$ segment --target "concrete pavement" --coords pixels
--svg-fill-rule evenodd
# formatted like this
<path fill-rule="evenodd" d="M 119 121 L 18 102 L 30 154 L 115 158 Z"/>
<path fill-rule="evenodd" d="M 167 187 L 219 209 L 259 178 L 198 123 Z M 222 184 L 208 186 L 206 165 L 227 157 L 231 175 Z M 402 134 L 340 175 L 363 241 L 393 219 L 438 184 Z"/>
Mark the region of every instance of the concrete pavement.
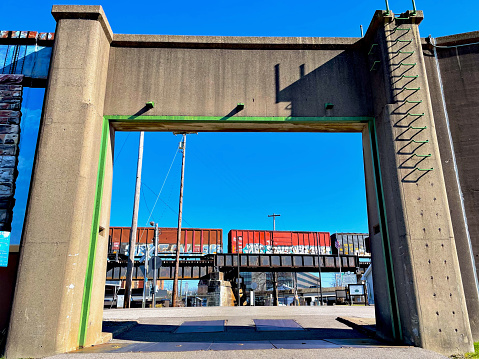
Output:
<path fill-rule="evenodd" d="M 50 359 L 98 359 L 121 358 L 146 359 L 153 358 L 186 359 L 238 357 L 246 355 L 250 358 L 353 358 L 357 359 L 388 358 L 446 358 L 441 355 L 423 349 L 410 347 L 394 347 L 375 341 L 337 321 L 338 316 L 352 317 L 369 319 L 374 317 L 374 307 L 344 306 L 332 307 L 239 307 L 176 308 L 104 310 L 104 322 L 116 324 L 120 321 L 130 322 L 137 321 L 137 325 L 120 334 L 109 343 L 81 350 L 73 353 L 57 355 Z M 270 331 L 259 331 L 255 324 L 261 323 L 257 319 L 265 319 L 287 326 L 274 328 Z M 185 322 L 198 322 L 204 331 L 204 323 L 212 323 L 211 332 L 188 332 Z M 295 322 L 295 326 L 288 329 L 287 324 Z"/>

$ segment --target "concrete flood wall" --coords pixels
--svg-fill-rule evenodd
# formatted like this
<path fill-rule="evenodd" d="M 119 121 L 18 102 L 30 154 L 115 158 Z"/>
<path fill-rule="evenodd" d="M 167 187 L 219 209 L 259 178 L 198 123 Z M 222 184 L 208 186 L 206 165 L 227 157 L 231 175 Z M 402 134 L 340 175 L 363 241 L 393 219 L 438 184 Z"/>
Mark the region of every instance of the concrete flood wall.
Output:
<path fill-rule="evenodd" d="M 114 35 L 100 6 L 55 6 L 52 11 L 58 23 L 47 90 L 20 260 L 20 266 L 7 347 L 7 358 L 46 356 L 97 343 L 101 340 L 102 301 L 112 178 L 114 130 L 182 131 L 362 131 L 375 288 L 376 314 L 380 336 L 448 354 L 472 350 L 471 324 L 479 314 L 472 311 L 478 292 L 463 290 L 472 286 L 472 276 L 461 276 L 461 272 L 472 260 L 456 253 L 465 242 L 464 231 L 453 229 L 457 222 L 448 203 L 461 195 L 457 189 L 448 189 L 448 166 L 443 166 L 440 134 L 436 134 L 436 113 L 433 109 L 437 96 L 429 91 L 430 58 L 423 51 L 418 26 L 422 19 L 422 12 L 398 15 L 377 11 L 364 38 L 244 38 L 124 35 Z M 41 296 L 32 292 L 38 280 L 43 283 Z M 148 100 L 157 103 L 151 110 L 144 107 Z"/>
<path fill-rule="evenodd" d="M 423 48 L 436 124 L 436 128 L 446 183 L 446 187 L 463 281 L 472 332 L 475 341 L 479 340 L 479 317 L 474 313 L 479 313 L 477 273 L 479 268 L 479 198 L 477 194 L 479 183 L 479 143 L 477 139 L 479 135 L 478 121 L 479 102 L 478 98 L 479 90 L 479 32 L 474 32 L 427 40 L 423 44 Z"/>

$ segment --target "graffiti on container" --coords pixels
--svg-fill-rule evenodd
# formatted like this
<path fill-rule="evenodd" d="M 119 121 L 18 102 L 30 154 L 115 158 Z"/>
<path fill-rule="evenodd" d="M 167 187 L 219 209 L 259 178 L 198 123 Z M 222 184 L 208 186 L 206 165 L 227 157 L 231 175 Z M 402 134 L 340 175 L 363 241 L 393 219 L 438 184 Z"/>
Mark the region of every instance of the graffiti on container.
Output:
<path fill-rule="evenodd" d="M 277 246 L 265 245 L 257 243 L 253 244 L 247 244 L 241 249 L 242 253 L 249 254 L 260 253 L 273 254 L 318 254 L 318 247 L 316 246 L 299 245 L 295 246 Z M 331 247 L 327 246 L 320 246 L 320 254 L 331 254 Z"/>
<path fill-rule="evenodd" d="M 366 253 L 363 247 L 361 246 L 360 245 L 359 249 L 354 250 L 354 247 L 352 243 L 344 243 L 339 249 L 340 254 L 349 255 L 366 255 Z"/>
<path fill-rule="evenodd" d="M 203 245 L 203 249 L 204 250 L 200 251 L 201 245 L 195 245 L 195 250 L 193 253 L 191 244 L 187 244 L 186 251 L 183 243 L 180 246 L 180 253 L 187 254 L 210 254 L 221 253 L 222 249 L 220 245 L 215 244 L 207 245 Z M 151 257 L 154 253 L 154 244 L 135 244 L 135 257 L 141 257 L 145 256 L 148 247 L 148 252 Z M 174 254 L 176 251 L 176 244 L 158 244 L 158 254 Z M 129 255 L 129 244 L 125 243 L 122 243 L 120 253 L 125 255 Z"/>

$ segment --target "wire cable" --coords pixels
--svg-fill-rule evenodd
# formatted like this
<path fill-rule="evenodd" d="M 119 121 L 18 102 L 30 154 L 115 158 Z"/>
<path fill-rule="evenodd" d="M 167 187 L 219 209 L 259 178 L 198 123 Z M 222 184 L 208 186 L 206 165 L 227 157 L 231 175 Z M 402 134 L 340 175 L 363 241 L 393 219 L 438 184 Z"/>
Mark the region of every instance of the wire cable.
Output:
<path fill-rule="evenodd" d="M 178 212 L 173 209 L 174 208 L 170 207 L 168 203 L 162 199 L 158 197 L 160 201 L 162 201 L 166 206 L 168 208 L 176 215 L 178 216 Z M 155 192 L 147 185 L 143 182 L 142 181 L 142 185 L 143 185 L 148 189 L 154 194 L 156 195 L 156 192 Z M 186 223 L 188 226 L 193 227 L 190 223 L 183 218 L 182 221 Z"/>
<path fill-rule="evenodd" d="M 170 172 L 172 168 L 177 155 L 179 151 L 178 152 L 178 148 L 175 152 L 173 159 L 171 163 L 168 171 L 165 178 L 160 190 L 158 194 L 155 202 L 146 222 L 145 226 L 147 226 L 149 222 L 153 212 L 155 208 L 162 191 Z M 144 228 L 140 236 L 140 241 L 145 231 L 145 229 Z"/>
<path fill-rule="evenodd" d="M 114 167 L 116 163 L 128 139 L 131 133 L 132 132 L 129 132 L 120 149 L 117 155 L 114 159 L 114 161 L 113 165 Z"/>
<path fill-rule="evenodd" d="M 148 212 L 150 212 L 150 209 L 147 202 L 145 192 L 143 188 L 141 188 L 141 192 L 143 197 L 144 202 Z M 155 218 L 152 216 L 153 221 L 157 222 L 156 221 Z M 142 184 L 143 185 L 144 185 L 143 181 Z"/>

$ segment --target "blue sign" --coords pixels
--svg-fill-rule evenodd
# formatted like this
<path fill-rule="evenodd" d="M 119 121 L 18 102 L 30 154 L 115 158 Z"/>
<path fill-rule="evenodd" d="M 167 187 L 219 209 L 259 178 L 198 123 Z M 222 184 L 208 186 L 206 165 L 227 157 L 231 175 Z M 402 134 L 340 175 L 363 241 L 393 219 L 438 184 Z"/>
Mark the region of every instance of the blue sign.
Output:
<path fill-rule="evenodd" d="M 7 267 L 8 265 L 8 261 L 10 242 L 10 232 L 0 231 L 0 267 Z"/>

